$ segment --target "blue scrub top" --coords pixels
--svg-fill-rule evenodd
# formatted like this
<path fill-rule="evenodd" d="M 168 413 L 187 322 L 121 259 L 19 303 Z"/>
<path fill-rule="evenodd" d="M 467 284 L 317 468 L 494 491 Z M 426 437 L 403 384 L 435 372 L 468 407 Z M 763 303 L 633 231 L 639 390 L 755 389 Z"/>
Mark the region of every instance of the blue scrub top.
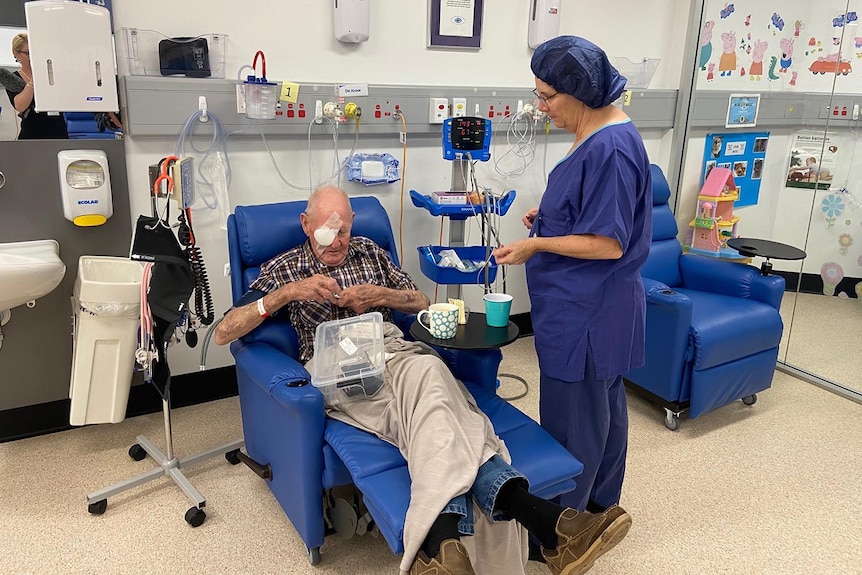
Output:
<path fill-rule="evenodd" d="M 536 349 L 541 371 L 552 378 L 571 382 L 583 380 L 588 346 L 594 356 L 597 379 L 612 379 L 644 364 L 645 326 L 645 295 L 639 272 L 648 255 L 651 240 L 652 198 L 649 160 L 640 135 L 629 120 L 605 126 L 588 137 L 552 170 L 530 234 L 545 237 L 591 234 L 618 239 L 624 254 L 619 260 L 587 260 L 539 252 L 525 263 Z"/>

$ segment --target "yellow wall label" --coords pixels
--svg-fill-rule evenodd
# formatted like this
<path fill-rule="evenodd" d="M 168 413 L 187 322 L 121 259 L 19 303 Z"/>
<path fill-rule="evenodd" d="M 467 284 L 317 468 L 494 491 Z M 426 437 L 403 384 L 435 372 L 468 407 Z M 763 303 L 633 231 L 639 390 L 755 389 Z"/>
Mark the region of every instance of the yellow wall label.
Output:
<path fill-rule="evenodd" d="M 299 84 L 284 81 L 282 85 L 280 97 L 280 101 L 288 102 L 292 103 L 296 103 L 299 93 Z"/>

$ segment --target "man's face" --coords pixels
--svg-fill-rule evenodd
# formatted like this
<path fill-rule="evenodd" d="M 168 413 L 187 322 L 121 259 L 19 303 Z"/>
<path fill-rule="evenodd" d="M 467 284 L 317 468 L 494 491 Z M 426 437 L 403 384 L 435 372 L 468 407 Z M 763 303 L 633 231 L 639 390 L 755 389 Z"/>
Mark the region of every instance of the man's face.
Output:
<path fill-rule="evenodd" d="M 302 222 L 303 230 L 310 239 L 314 253 L 317 259 L 328 266 L 339 266 L 347 256 L 351 233 L 353 215 L 348 204 L 344 205 L 321 206 L 311 215 L 302 213 Z M 325 247 L 318 244 L 314 237 L 314 231 L 327 224 L 334 211 L 341 218 L 341 226 L 338 230 L 331 245 Z"/>

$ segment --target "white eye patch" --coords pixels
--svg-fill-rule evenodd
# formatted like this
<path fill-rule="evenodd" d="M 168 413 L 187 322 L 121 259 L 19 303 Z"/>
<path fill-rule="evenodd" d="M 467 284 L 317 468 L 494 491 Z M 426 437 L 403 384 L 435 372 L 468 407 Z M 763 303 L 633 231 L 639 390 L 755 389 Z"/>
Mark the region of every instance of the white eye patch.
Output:
<path fill-rule="evenodd" d="M 315 240 L 319 245 L 323 247 L 327 247 L 331 245 L 334 241 L 337 233 L 336 230 L 326 227 L 320 227 L 314 231 L 314 236 Z"/>
<path fill-rule="evenodd" d="M 312 232 L 319 251 L 331 245 L 334 241 L 343 224 L 343 223 L 338 213 L 333 212 L 324 224 Z"/>

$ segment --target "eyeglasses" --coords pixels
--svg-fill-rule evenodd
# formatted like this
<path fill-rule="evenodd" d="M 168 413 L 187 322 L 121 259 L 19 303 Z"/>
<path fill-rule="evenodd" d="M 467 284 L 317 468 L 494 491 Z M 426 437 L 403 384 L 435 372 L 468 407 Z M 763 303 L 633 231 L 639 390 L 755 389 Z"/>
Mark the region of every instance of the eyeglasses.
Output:
<path fill-rule="evenodd" d="M 26 50 L 19 50 L 17 53 L 25 55 L 29 57 L 30 56 L 30 52 Z"/>
<path fill-rule="evenodd" d="M 533 89 L 532 91 L 534 95 L 545 103 L 545 105 L 548 105 L 548 102 L 554 97 L 559 94 L 559 92 L 555 92 L 555 93 L 549 96 L 542 96 L 542 95 L 538 93 L 536 89 Z"/>

